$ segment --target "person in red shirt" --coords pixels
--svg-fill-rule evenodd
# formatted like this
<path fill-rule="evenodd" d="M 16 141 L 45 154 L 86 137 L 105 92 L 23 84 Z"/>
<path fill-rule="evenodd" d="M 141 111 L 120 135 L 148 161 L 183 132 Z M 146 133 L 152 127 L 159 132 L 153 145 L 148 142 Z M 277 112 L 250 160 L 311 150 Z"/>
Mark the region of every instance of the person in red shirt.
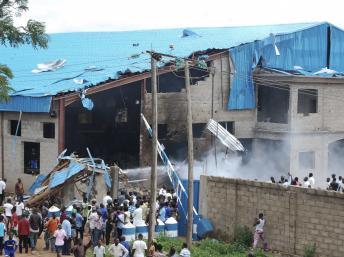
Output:
<path fill-rule="evenodd" d="M 26 216 L 27 215 L 22 215 L 18 223 L 19 244 L 19 252 L 22 253 L 23 245 L 25 249 L 25 253 L 28 253 L 29 242 L 29 238 L 30 228 L 29 222 Z"/>
<path fill-rule="evenodd" d="M 10 227 L 11 225 L 11 229 L 12 237 L 14 234 L 17 238 L 18 234 L 18 215 L 16 213 L 16 207 L 14 207 L 11 212 L 12 212 L 12 217 Z"/>

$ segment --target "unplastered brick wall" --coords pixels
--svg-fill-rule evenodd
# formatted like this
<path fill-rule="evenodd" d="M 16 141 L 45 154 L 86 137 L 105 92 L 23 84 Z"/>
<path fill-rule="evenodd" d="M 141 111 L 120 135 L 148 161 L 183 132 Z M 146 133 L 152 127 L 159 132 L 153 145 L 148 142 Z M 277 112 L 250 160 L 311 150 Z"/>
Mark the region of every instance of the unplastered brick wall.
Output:
<path fill-rule="evenodd" d="M 277 250 L 292 254 L 303 256 L 304 248 L 307 245 L 316 244 L 316 256 L 323 257 L 340 257 L 344 256 L 344 194 L 340 193 L 321 190 L 291 187 L 286 188 L 277 184 L 217 177 L 201 176 L 200 203 L 200 213 L 211 220 L 215 228 L 216 232 L 226 235 L 229 240 L 233 239 L 234 235 L 234 229 L 236 225 L 244 225 L 250 227 L 254 232 L 253 222 L 260 212 L 264 213 L 266 220 L 265 232 L 267 240 L 271 248 Z"/>

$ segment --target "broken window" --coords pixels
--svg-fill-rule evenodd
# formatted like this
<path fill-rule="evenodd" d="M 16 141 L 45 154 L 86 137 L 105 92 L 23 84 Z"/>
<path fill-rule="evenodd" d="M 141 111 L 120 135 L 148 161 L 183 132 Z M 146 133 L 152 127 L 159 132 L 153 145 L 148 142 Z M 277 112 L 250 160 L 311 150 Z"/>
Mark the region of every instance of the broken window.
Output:
<path fill-rule="evenodd" d="M 21 121 L 19 124 L 19 128 L 18 125 L 18 120 L 10 120 L 10 135 L 22 136 L 21 135 Z M 18 130 L 17 132 L 17 128 L 18 126 Z"/>
<path fill-rule="evenodd" d="M 315 153 L 312 151 L 308 152 L 299 152 L 299 168 L 302 169 L 314 169 L 315 165 Z"/>
<path fill-rule="evenodd" d="M 235 132 L 234 127 L 234 122 L 232 121 L 226 121 L 222 122 L 219 122 L 219 124 L 225 128 L 228 132 L 234 135 Z"/>
<path fill-rule="evenodd" d="M 158 139 L 165 139 L 167 138 L 167 134 L 168 130 L 167 124 L 158 124 Z"/>
<path fill-rule="evenodd" d="M 26 174 L 30 174 L 34 175 L 40 173 L 39 168 L 40 170 L 40 144 L 38 143 L 28 142 L 24 142 L 24 173 Z"/>
<path fill-rule="evenodd" d="M 318 90 L 316 89 L 299 89 L 298 92 L 298 105 L 297 109 L 298 113 L 304 113 L 302 114 L 307 115 L 310 113 L 317 113 L 317 106 Z"/>
<path fill-rule="evenodd" d="M 206 127 L 206 123 L 195 123 L 193 124 L 192 125 L 193 133 L 193 137 L 196 138 L 200 138 L 205 137 L 205 133 L 203 133 Z"/>
<path fill-rule="evenodd" d="M 43 123 L 43 137 L 46 138 L 53 138 L 51 139 L 55 138 L 55 124 L 53 123 Z"/>
<path fill-rule="evenodd" d="M 266 122 L 288 124 L 289 99 L 289 86 L 273 86 L 275 85 L 267 86 L 259 85 L 258 90 L 258 104 L 257 108 L 258 112 L 258 122 Z"/>

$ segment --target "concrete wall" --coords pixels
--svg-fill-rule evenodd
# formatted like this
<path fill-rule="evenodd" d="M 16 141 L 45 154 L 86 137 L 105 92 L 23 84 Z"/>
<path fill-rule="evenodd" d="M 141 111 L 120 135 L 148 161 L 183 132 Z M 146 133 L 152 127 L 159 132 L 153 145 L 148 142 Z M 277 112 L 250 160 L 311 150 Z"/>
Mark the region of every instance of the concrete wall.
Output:
<path fill-rule="evenodd" d="M 326 178 L 330 176 L 333 172 L 328 169 L 328 146 L 333 142 L 344 138 L 344 121 L 340 118 L 344 105 L 343 99 L 344 95 L 344 80 L 336 78 L 309 78 L 293 76 L 284 76 L 273 74 L 260 74 L 260 81 L 277 81 L 283 85 L 290 85 L 289 123 L 287 124 L 282 124 L 263 122 L 256 123 L 255 134 L 255 138 L 265 139 L 284 140 L 287 145 L 290 146 L 290 171 L 293 175 L 303 179 L 310 171 L 315 174 L 317 186 L 324 187 Z M 307 115 L 297 112 L 298 100 L 298 89 L 318 89 L 317 113 L 311 113 Z M 302 169 L 299 165 L 299 156 L 300 152 L 314 152 L 315 156 L 314 169 Z"/>
<path fill-rule="evenodd" d="M 339 257 L 344 256 L 344 249 L 342 246 L 344 238 L 344 195 L 341 193 L 311 189 L 297 188 L 291 187 L 287 189 L 278 185 L 260 182 L 237 180 L 218 177 L 209 177 L 201 176 L 200 201 L 200 213 L 212 221 L 216 230 L 226 234 L 229 239 L 233 239 L 235 225 L 246 225 L 254 230 L 253 226 L 254 218 L 258 216 L 258 213 L 263 212 L 266 219 L 265 234 L 268 242 L 271 248 L 277 250 L 302 256 L 305 245 L 316 244 L 316 256 L 321 257 Z"/>
<path fill-rule="evenodd" d="M 0 145 L 0 147 L 4 147 L 4 172 L 8 187 L 6 192 L 14 192 L 14 185 L 18 177 L 22 178 L 26 190 L 30 186 L 35 179 L 35 176 L 29 175 L 24 173 L 24 142 L 31 142 L 40 143 L 40 173 L 48 173 L 56 163 L 56 159 L 58 154 L 58 127 L 56 118 L 51 118 L 48 113 L 22 113 L 21 136 L 18 136 L 14 142 L 14 136 L 10 134 L 10 120 L 18 120 L 19 116 L 19 113 L 4 112 L 4 146 Z M 43 138 L 43 122 L 48 122 L 55 123 L 55 138 L 53 139 Z M 0 174 L 2 174 L 1 169 Z"/>
<path fill-rule="evenodd" d="M 235 136 L 239 138 L 252 138 L 254 134 L 253 129 L 256 121 L 255 110 L 228 111 L 227 109 L 229 86 L 230 88 L 230 75 L 229 77 L 230 67 L 229 58 L 227 54 L 223 54 L 222 56 L 212 62 L 214 68 L 214 75 L 210 75 L 195 85 L 191 86 L 192 105 L 193 119 L 193 123 L 207 123 L 211 117 L 217 121 L 234 121 Z M 173 140 L 177 142 L 186 142 L 186 118 L 187 110 L 185 89 L 181 92 L 165 93 L 158 93 L 158 124 L 168 124 L 168 129 L 173 135 Z M 210 142 L 211 138 L 208 134 L 201 138 L 194 138 L 194 144 L 196 157 L 211 147 Z M 141 162 L 143 166 L 149 163 L 151 153 L 150 149 L 151 145 L 150 140 L 143 138 L 142 139 L 142 147 L 146 151 L 142 151 Z M 146 93 L 144 97 L 145 98 L 143 111 L 148 121 L 151 121 L 151 100 L 152 96 L 151 93 Z"/>

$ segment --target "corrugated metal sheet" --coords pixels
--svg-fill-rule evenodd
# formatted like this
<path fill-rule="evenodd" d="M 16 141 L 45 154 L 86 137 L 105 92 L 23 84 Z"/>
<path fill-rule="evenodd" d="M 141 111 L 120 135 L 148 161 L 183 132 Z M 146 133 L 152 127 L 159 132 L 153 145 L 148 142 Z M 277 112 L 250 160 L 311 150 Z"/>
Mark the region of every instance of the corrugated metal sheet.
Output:
<path fill-rule="evenodd" d="M 104 170 L 103 178 L 105 183 L 109 189 L 110 188 L 112 187 L 111 179 L 109 174 L 107 170 Z"/>
<path fill-rule="evenodd" d="M 65 168 L 57 172 L 55 172 L 50 180 L 49 188 L 54 188 L 62 184 L 68 179 L 85 169 L 85 166 L 81 164 L 74 161 L 71 161 L 68 167 Z"/>
<path fill-rule="evenodd" d="M 36 179 L 33 184 L 32 184 L 28 190 L 29 195 L 30 194 L 34 194 L 35 190 L 41 186 L 41 184 L 45 178 L 47 176 L 42 174 L 41 174 L 39 175 L 38 175 Z"/>
<path fill-rule="evenodd" d="M 0 111 L 18 112 L 20 111 L 34 113 L 46 113 L 50 112 L 51 104 L 52 97 L 50 96 L 39 97 L 21 96 L 12 96 L 8 102 L 0 102 Z"/>
<path fill-rule="evenodd" d="M 298 64 L 304 65 L 304 69 L 323 68 L 324 52 L 320 51 L 326 46 L 327 35 L 323 34 L 329 25 L 332 29 L 332 42 L 331 53 L 338 55 L 331 57 L 332 62 L 338 71 L 344 71 L 344 63 L 339 60 L 344 52 L 343 31 L 327 23 L 310 23 L 306 24 L 294 24 L 263 26 L 216 28 L 190 28 L 198 35 L 182 37 L 183 29 L 174 29 L 118 32 L 63 33 L 50 35 L 51 41 L 47 50 L 35 50 L 28 46 L 17 48 L 8 48 L 0 47 L 1 63 L 7 64 L 13 70 L 15 78 L 11 81 L 11 86 L 18 91 L 17 95 L 33 96 L 37 97 L 57 94 L 57 93 L 77 90 L 86 86 L 93 85 L 103 82 L 110 78 L 114 79 L 118 77 L 118 72 L 129 69 L 133 72 L 150 69 L 149 57 L 144 54 L 136 55 L 151 48 L 159 52 L 169 52 L 178 56 L 186 56 L 195 51 L 211 48 L 232 48 L 231 53 L 238 72 L 231 87 L 228 109 L 249 109 L 255 107 L 254 87 L 251 80 L 251 74 L 253 59 L 258 59 L 262 53 L 271 67 L 280 68 L 292 67 Z M 65 66 L 55 71 L 36 74 L 31 72 L 39 63 L 43 63 L 63 58 L 67 61 Z M 275 56 L 273 44 L 271 37 L 272 32 L 277 45 L 281 52 L 281 56 Z M 89 82 L 80 85 L 74 82 L 73 78 Z M 174 51 L 170 50 L 170 45 L 174 45 Z M 241 46 L 244 42 L 249 44 Z M 17 110 L 17 106 L 11 108 Z M 22 111 L 27 111 L 23 107 Z"/>
<path fill-rule="evenodd" d="M 275 68 L 283 70 L 294 70 L 296 65 L 302 68 L 308 76 L 316 76 L 314 73 L 326 67 L 327 67 L 328 29 L 331 31 L 330 64 L 328 68 L 336 70 L 338 72 L 344 72 L 344 62 L 340 59 L 344 54 L 344 32 L 328 23 L 324 23 L 315 26 L 289 33 L 279 33 L 272 36 L 279 51 L 279 55 L 277 55 L 274 47 L 274 43 L 271 36 L 263 40 L 256 41 L 230 49 L 230 53 L 235 67 L 235 71 L 231 86 L 230 97 L 228 103 L 228 109 L 251 109 L 255 107 L 255 93 L 252 78 L 252 72 L 259 59 L 262 57 L 264 66 L 270 68 Z M 321 73 L 316 75 L 318 76 L 329 76 Z"/>

